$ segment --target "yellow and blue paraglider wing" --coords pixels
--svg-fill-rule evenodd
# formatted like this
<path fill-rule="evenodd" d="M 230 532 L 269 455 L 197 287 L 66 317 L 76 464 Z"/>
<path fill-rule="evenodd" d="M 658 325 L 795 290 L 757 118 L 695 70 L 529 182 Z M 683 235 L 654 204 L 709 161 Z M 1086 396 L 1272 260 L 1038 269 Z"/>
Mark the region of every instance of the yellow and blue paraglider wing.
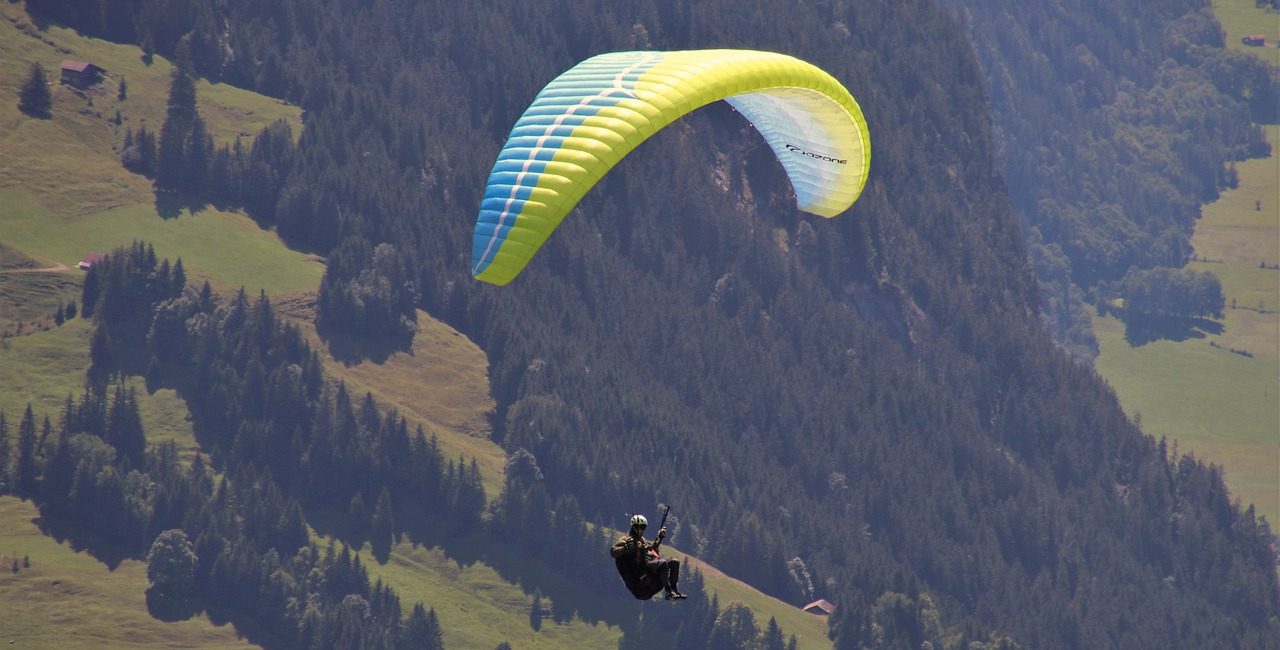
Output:
<path fill-rule="evenodd" d="M 703 51 L 609 53 L 587 59 L 546 85 L 515 125 L 490 174 L 474 231 L 472 272 L 477 279 L 503 286 L 520 272 L 563 219 L 601 177 L 644 140 L 691 111 L 717 100 L 727 100 L 759 130 L 787 172 L 801 210 L 828 217 L 839 215 L 855 201 L 864 187 L 871 154 L 867 125 L 855 100 L 837 80 L 813 65 L 783 54 L 745 50 L 707 50 Z"/>

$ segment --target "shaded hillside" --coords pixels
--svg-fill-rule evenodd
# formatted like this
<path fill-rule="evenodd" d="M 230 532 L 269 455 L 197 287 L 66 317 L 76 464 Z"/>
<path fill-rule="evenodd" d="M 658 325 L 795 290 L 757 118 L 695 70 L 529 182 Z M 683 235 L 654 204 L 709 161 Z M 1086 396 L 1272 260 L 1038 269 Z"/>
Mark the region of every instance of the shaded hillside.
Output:
<path fill-rule="evenodd" d="M 995 162 L 979 70 L 959 23 L 931 2 L 804 3 L 642 2 L 572 11 L 540 3 L 475 5 L 295 0 L 268 5 L 232 0 L 216 8 L 180 1 L 139 17 L 160 53 L 186 48 L 197 71 L 300 102 L 308 120 L 272 211 L 255 215 L 298 241 L 332 252 L 319 302 L 330 305 L 417 303 L 476 339 L 489 354 L 498 413 L 495 435 L 510 451 L 527 450 L 538 465 L 528 490 L 560 505 L 572 496 L 587 519 L 604 524 L 667 500 L 680 512 L 679 541 L 728 572 L 794 603 L 823 595 L 841 606 L 832 622 L 836 646 L 994 641 L 1003 634 L 1028 647 L 1274 645 L 1278 596 L 1266 527 L 1230 503 L 1217 470 L 1169 453 L 1126 420 L 1106 386 L 1055 348 L 1039 324 L 1035 284 Z M 588 196 L 522 278 L 507 288 L 477 287 L 466 274 L 471 224 L 486 173 L 508 127 L 544 82 L 582 58 L 608 49 L 753 47 L 791 52 L 830 71 L 858 96 L 872 129 L 874 153 L 869 188 L 853 211 L 830 222 L 799 216 L 773 156 L 741 119 L 723 106 L 704 109 L 644 145 Z"/>
<path fill-rule="evenodd" d="M 1268 154 L 1269 146 L 1254 122 L 1280 119 L 1280 76 L 1257 58 L 1224 49 L 1224 37 L 1205 0 L 1108 1 L 1009 3 L 984 0 L 945 0 L 959 12 L 968 30 L 988 88 L 999 166 L 1028 237 L 1043 291 L 1042 308 L 1056 338 L 1083 359 L 1098 353 L 1081 300 L 1101 282 L 1120 280 L 1130 268 L 1182 267 L 1192 256 L 1190 236 L 1201 207 L 1238 182 L 1232 162 Z"/>

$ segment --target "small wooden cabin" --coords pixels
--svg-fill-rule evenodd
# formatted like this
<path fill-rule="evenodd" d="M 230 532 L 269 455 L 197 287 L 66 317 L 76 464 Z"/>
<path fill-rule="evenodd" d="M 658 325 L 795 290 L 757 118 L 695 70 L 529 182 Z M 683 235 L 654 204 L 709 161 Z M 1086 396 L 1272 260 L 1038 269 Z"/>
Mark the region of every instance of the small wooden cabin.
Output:
<path fill-rule="evenodd" d="M 60 82 L 84 90 L 100 82 L 105 70 L 100 67 L 88 62 L 69 60 L 64 60 L 60 67 Z"/>
<path fill-rule="evenodd" d="M 824 599 L 819 599 L 801 608 L 806 612 L 822 616 L 829 616 L 835 611 L 835 605 Z"/>
<path fill-rule="evenodd" d="M 103 253 L 95 252 L 91 252 L 86 254 L 82 260 L 77 264 L 77 268 L 87 271 L 100 262 L 107 256 Z"/>

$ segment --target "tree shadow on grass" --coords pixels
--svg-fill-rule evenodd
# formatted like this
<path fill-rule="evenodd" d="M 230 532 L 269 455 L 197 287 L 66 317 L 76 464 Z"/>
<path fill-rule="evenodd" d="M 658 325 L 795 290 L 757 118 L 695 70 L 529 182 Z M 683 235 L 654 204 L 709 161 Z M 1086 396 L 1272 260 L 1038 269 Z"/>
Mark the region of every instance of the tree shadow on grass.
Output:
<path fill-rule="evenodd" d="M 184 209 L 194 216 L 205 210 L 209 204 L 186 193 L 166 191 L 156 191 L 155 196 L 154 206 L 158 215 L 165 220 L 175 219 L 181 216 Z"/>
<path fill-rule="evenodd" d="M 1125 340 L 1132 347 L 1139 347 L 1160 340 L 1180 342 L 1192 339 L 1202 339 L 1211 334 L 1216 336 L 1224 331 L 1223 323 L 1203 318 L 1158 318 L 1126 317 Z"/>
<path fill-rule="evenodd" d="M 418 525 L 404 531 L 405 536 L 412 545 L 440 549 L 447 559 L 465 567 L 481 563 L 493 569 L 503 581 L 517 586 L 529 597 L 538 592 L 552 601 L 552 606 L 543 613 L 558 623 L 566 623 L 576 616 L 591 625 L 601 623 L 626 628 L 635 624 L 639 612 L 634 598 L 626 590 L 617 575 L 613 560 L 604 551 L 589 557 L 570 558 L 570 563 L 579 567 L 573 576 L 553 567 L 547 556 L 556 545 L 555 540 L 533 540 L 507 544 L 493 539 L 482 531 L 454 535 L 447 527 Z M 540 544 L 538 548 L 529 548 L 528 543 Z"/>
<path fill-rule="evenodd" d="M 111 571 L 116 570 L 124 560 L 134 556 L 121 545 L 94 534 L 88 533 L 61 515 L 47 514 L 41 505 L 41 516 L 32 520 L 42 533 L 60 543 L 68 543 L 72 550 L 86 553 L 103 564 Z"/>
<path fill-rule="evenodd" d="M 149 588 L 145 594 L 146 605 L 149 613 L 153 618 L 165 622 L 177 622 L 191 619 L 201 611 L 197 601 L 189 597 L 167 597 L 157 593 L 154 588 Z"/>
<path fill-rule="evenodd" d="M 583 566 L 582 574 L 601 578 L 588 584 L 580 577 L 568 576 L 551 567 L 543 553 L 533 553 L 528 548 L 503 544 L 488 537 L 483 530 L 456 531 L 449 521 L 416 513 L 396 512 L 396 536 L 415 547 L 440 550 L 446 559 L 462 568 L 483 564 L 493 569 L 503 581 L 518 586 L 527 596 L 539 592 L 553 603 L 545 615 L 558 623 L 566 623 L 576 616 L 591 625 L 602 623 L 627 628 L 635 624 L 640 611 L 635 600 L 617 577 L 613 561 L 603 550 L 596 556 L 575 559 Z M 345 514 L 304 507 L 307 521 L 318 534 L 334 538 L 355 550 L 365 549 L 368 542 L 367 529 L 352 524 Z M 389 550 L 379 553 L 377 546 L 370 544 L 377 564 L 385 566 L 389 560 Z M 615 584 L 616 594 L 603 587 Z M 554 546 L 554 540 L 538 542 Z"/>
<path fill-rule="evenodd" d="M 219 627 L 229 624 L 233 626 L 237 636 L 253 644 L 268 650 L 282 650 L 292 647 L 283 641 L 275 634 L 255 622 L 252 613 L 247 614 L 236 609 L 229 608 L 219 605 L 209 604 L 203 606 L 203 610 L 208 616 L 211 623 Z M 246 603 L 246 607 L 252 607 L 253 603 Z"/>
<path fill-rule="evenodd" d="M 367 360 L 380 365 L 385 363 L 392 355 L 398 352 L 412 353 L 413 333 L 407 333 L 394 337 L 362 338 L 335 331 L 331 328 L 321 327 L 317 324 L 317 332 L 326 343 L 330 353 L 335 360 L 348 367 L 355 365 Z"/>

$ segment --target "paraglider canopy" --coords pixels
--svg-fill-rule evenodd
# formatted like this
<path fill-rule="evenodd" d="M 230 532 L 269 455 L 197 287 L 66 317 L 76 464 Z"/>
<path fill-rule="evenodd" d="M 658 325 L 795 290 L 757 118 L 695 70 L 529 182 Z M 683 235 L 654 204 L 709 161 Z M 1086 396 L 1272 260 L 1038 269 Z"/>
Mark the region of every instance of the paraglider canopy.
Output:
<path fill-rule="evenodd" d="M 755 126 L 775 153 L 791 181 L 800 210 L 831 218 L 850 208 L 864 187 L 870 160 L 870 138 L 865 120 L 853 96 L 831 75 L 804 61 L 783 54 L 750 50 L 699 50 L 670 52 L 644 51 L 608 53 L 589 58 L 557 77 L 541 91 L 514 126 L 490 174 L 473 235 L 472 274 L 478 279 L 501 286 L 513 280 L 568 213 L 606 172 L 650 136 L 691 111 L 715 101 L 726 100 Z"/>

